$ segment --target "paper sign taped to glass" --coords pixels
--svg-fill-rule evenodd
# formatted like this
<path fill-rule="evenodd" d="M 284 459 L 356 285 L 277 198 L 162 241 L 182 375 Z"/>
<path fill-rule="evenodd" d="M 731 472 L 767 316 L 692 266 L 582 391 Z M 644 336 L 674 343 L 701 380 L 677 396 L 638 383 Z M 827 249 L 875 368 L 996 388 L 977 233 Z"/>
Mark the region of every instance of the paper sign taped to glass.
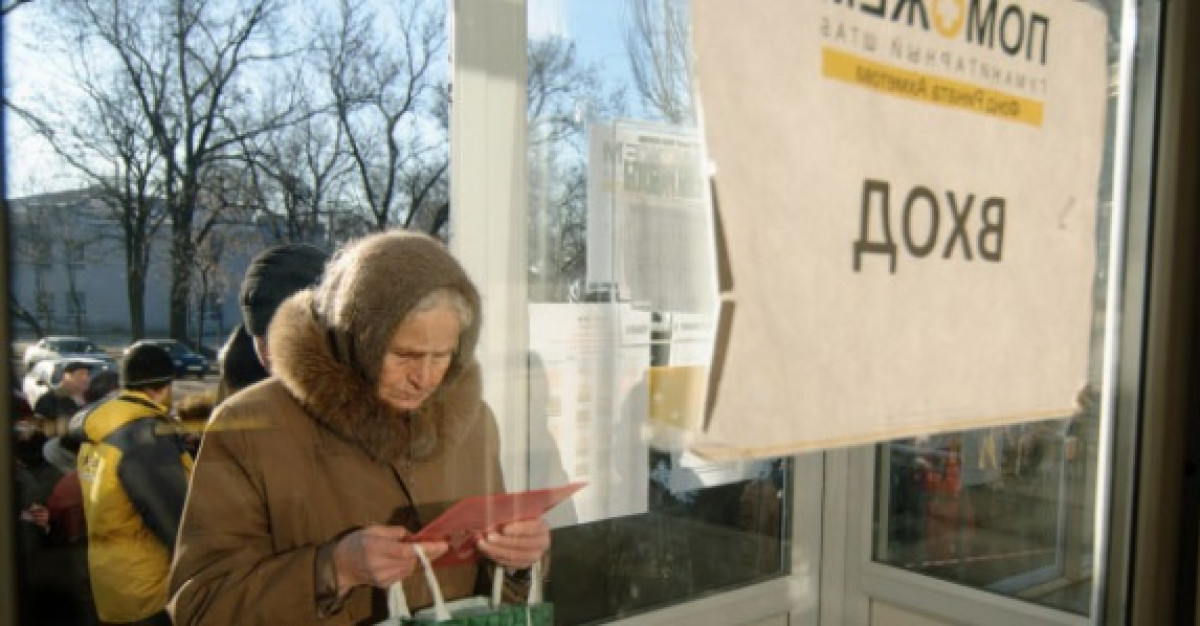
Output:
<path fill-rule="evenodd" d="M 1098 257 L 1097 207 L 1104 142 L 1107 74 L 1105 15 L 1086 3 L 1043 0 L 753 0 L 693 0 L 697 92 L 713 181 L 722 310 L 707 394 L 707 417 L 693 449 L 710 458 L 767 456 L 952 430 L 1072 415 L 1075 395 L 1087 380 Z"/>

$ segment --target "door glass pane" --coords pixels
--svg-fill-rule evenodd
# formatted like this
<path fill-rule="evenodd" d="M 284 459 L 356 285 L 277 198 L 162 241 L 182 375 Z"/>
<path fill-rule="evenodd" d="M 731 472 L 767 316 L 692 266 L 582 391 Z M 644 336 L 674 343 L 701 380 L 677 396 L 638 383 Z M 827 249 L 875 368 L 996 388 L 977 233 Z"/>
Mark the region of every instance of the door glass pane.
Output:
<path fill-rule="evenodd" d="M 1111 241 L 1124 239 L 1121 232 L 1112 233 L 1114 209 L 1113 187 L 1119 123 L 1117 99 L 1128 86 L 1120 83 L 1119 51 L 1123 0 L 1107 0 L 1101 4 L 1109 17 L 1109 58 L 1110 86 L 1104 162 L 1097 196 L 1097 253 L 1088 380 L 1077 393 L 1075 412 L 1044 421 L 899 440 L 877 446 L 874 560 L 888 565 L 1082 615 L 1089 614 L 1093 589 L 1097 472 L 1101 456 L 1099 399 L 1103 380 L 1104 337 L 1118 321 L 1105 315 L 1109 300 L 1108 271 Z"/>
<path fill-rule="evenodd" d="M 879 529 L 875 547 L 876 561 L 1086 615 L 1092 592 L 1091 566 L 1098 431 L 1096 411 L 1088 408 L 1071 417 L 1016 426 L 978 429 L 891 442 L 878 447 L 878 492 Z"/>
<path fill-rule="evenodd" d="M 711 270 L 709 228 L 691 84 L 688 3 L 680 0 L 632 0 L 617 2 L 531 0 L 528 6 L 528 195 L 531 478 L 534 487 L 585 479 L 590 488 L 573 498 L 573 509 L 557 511 L 550 595 L 562 624 L 591 623 L 683 602 L 711 593 L 787 574 L 791 462 L 785 459 L 720 464 L 708 463 L 683 451 L 684 425 L 698 414 L 694 396 L 712 345 L 715 275 Z"/>
<path fill-rule="evenodd" d="M 81 2 L 5 2 L 3 6 L 5 123 L 6 300 L 13 375 L 9 381 L 13 456 L 4 455 L 0 480 L 9 482 L 15 514 L 0 525 L 13 538 L 15 558 L 1 585 L 15 584 L 15 607 L 0 600 L 0 624 L 11 608 L 19 625 L 84 626 L 100 623 L 163 623 L 175 533 L 189 525 L 182 503 L 199 441 L 216 398 L 268 376 L 251 333 L 261 339 L 279 301 L 316 279 L 320 255 L 370 232 L 403 228 L 445 238 L 449 205 L 448 61 L 446 0 L 345 1 L 315 0 L 88 0 Z M 272 518 L 257 539 L 239 536 L 237 554 L 209 562 L 224 569 L 254 550 L 254 574 L 297 607 L 313 602 L 313 557 L 300 552 L 390 517 L 367 509 L 417 500 L 406 492 L 413 479 L 380 466 L 387 481 L 344 488 L 337 506 L 313 506 L 321 482 L 343 480 L 345 472 L 322 470 L 368 452 L 362 445 L 348 455 L 321 453 L 272 467 L 303 484 L 303 498 L 266 497 L 268 479 L 254 470 L 263 497 L 244 500 L 230 522 Z M 126 361 L 136 340 L 157 344 L 170 351 L 171 374 L 156 372 L 170 394 L 154 394 L 154 385 L 133 390 Z M 274 606 L 256 594 L 237 620 L 205 615 L 212 623 L 294 623 Z M 333 622 L 373 623 L 387 614 L 383 603 L 353 609 Z M 426 504 L 443 509 L 466 493 L 415 489 Z M 227 587 L 204 597 L 208 611 L 238 592 Z M 308 251 L 258 256 L 279 244 L 303 244 Z M 216 490 L 227 503 L 242 482 L 230 478 Z M 283 434 L 272 441 L 294 451 L 304 444 Z M 241 432 L 277 429 L 265 418 Z M 269 507 L 294 503 L 290 514 L 266 514 Z M 311 533 L 299 541 L 279 540 L 280 532 Z M 353 394 L 358 408 L 372 402 L 370 392 Z M 297 575 L 278 575 L 292 558 Z M 257 280 L 242 282 L 254 259 Z M 262 462 L 263 455 L 245 454 L 238 462 Z M 255 331 L 247 310 L 253 310 L 263 328 Z"/>

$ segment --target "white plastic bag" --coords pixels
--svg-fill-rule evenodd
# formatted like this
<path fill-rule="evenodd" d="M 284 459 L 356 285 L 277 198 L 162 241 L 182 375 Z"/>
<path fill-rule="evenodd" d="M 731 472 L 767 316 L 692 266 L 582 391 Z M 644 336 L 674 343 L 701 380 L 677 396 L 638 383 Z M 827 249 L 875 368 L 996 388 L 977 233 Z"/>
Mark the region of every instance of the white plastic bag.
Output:
<path fill-rule="evenodd" d="M 414 549 L 422 565 L 423 573 L 434 600 L 434 605 L 413 614 L 410 609 L 401 582 L 396 582 L 389 588 L 388 597 L 389 618 L 376 626 L 404 626 L 414 619 L 426 623 L 435 623 L 452 621 L 457 616 L 461 617 L 498 610 L 502 603 L 503 581 L 504 577 L 501 568 L 497 566 L 493 576 L 493 583 L 491 597 L 473 596 L 449 602 L 445 601 L 431 563 L 425 555 L 419 545 L 413 545 Z M 533 565 L 531 575 L 532 579 L 527 606 L 542 604 L 543 592 L 539 561 Z"/>

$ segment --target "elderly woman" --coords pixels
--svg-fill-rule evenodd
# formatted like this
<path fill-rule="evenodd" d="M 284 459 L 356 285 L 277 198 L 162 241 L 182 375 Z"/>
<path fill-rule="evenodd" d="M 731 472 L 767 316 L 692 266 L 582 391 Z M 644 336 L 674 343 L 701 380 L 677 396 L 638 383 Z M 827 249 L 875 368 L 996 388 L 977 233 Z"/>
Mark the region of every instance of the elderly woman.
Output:
<path fill-rule="evenodd" d="M 401 580 L 413 608 L 432 603 L 412 545 L 404 539 L 462 497 L 503 491 L 495 420 L 481 396 L 481 375 L 473 354 L 480 330 L 480 296 L 460 266 L 436 240 L 413 233 L 390 232 L 370 236 L 351 244 L 331 260 L 319 284 L 286 300 L 273 319 L 268 337 L 274 377 L 243 390 L 219 405 L 204 437 L 183 518 L 170 582 L 172 615 L 176 624 L 371 624 L 386 617 L 383 589 Z M 512 595 L 522 592 L 525 570 L 544 555 L 550 543 L 547 523 L 538 519 L 510 523 L 479 541 L 484 562 L 437 569 L 440 586 L 448 599 L 479 593 L 498 564 Z M 428 557 L 435 558 L 448 549 L 442 541 L 421 544 Z"/>

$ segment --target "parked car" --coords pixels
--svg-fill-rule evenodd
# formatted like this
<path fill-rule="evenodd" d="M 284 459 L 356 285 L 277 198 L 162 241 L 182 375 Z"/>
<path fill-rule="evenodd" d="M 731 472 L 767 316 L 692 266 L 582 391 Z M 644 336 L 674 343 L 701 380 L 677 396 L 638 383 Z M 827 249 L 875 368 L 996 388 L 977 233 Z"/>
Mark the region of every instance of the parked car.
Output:
<path fill-rule="evenodd" d="M 46 336 L 26 348 L 22 359 L 26 373 L 37 363 L 44 360 L 63 358 L 92 358 L 106 361 L 114 368 L 117 362 L 91 339 L 85 337 L 71 336 Z"/>
<path fill-rule="evenodd" d="M 186 345 L 173 339 L 144 339 L 130 345 L 125 351 L 125 355 L 136 346 L 142 344 L 151 344 L 159 346 L 166 350 L 171 357 L 174 364 L 176 379 L 191 375 L 201 379 L 210 373 L 210 361 L 202 355 L 194 351 Z"/>
<path fill-rule="evenodd" d="M 87 364 L 92 377 L 103 371 L 117 371 L 115 361 L 110 357 L 104 359 L 89 357 L 73 357 L 71 358 L 54 358 L 37 362 L 25 376 L 22 382 L 22 390 L 29 405 L 35 406 L 39 398 L 45 393 L 61 382 L 66 364 L 81 362 Z"/>

